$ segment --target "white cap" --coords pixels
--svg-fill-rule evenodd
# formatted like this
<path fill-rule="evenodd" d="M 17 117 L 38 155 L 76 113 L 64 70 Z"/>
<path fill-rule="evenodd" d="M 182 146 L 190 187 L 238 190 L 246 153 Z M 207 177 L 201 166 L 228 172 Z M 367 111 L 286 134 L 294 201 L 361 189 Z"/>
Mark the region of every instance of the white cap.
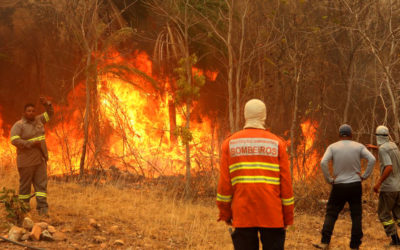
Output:
<path fill-rule="evenodd" d="M 379 136 L 387 136 L 389 135 L 389 131 L 387 127 L 382 125 L 381 125 L 377 127 L 376 130 L 376 135 Z"/>

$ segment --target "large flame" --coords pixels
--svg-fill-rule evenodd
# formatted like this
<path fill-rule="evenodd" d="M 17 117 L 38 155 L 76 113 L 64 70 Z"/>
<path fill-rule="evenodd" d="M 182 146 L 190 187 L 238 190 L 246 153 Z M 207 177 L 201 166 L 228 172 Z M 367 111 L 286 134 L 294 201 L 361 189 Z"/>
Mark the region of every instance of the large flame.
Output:
<path fill-rule="evenodd" d="M 91 139 L 88 146 L 87 168 L 108 168 L 112 166 L 147 176 L 153 176 L 171 174 L 183 174 L 185 166 L 185 147 L 172 136 L 170 104 L 173 98 L 171 90 L 162 92 L 156 91 L 151 82 L 140 74 L 132 72 L 123 81 L 110 73 L 99 75 L 97 84 L 98 108 L 90 119 L 98 122 L 99 136 L 95 137 L 94 126 L 90 128 Z M 79 166 L 83 141 L 83 119 L 85 103 L 85 85 L 81 82 L 68 94 L 68 105 L 55 107 L 56 115 L 46 129 L 46 138 L 49 150 L 49 174 L 77 173 Z M 207 117 L 198 116 L 202 118 L 190 121 L 193 140 L 190 144 L 192 169 L 199 170 L 209 167 L 210 161 L 214 156 L 214 151 L 217 136 L 213 136 L 215 132 L 214 126 Z M 145 52 L 136 51 L 132 59 L 125 59 L 115 52 L 108 56 L 107 63 L 125 63 L 154 78 L 152 71 L 152 63 Z M 15 150 L 11 149 L 9 139 L 2 136 L 4 131 L 0 130 L 0 156 L 5 158 L 6 152 L 8 156 L 15 155 Z M 174 117 L 177 126 L 185 126 L 185 121 L 182 109 L 177 106 Z M 199 74 L 203 74 L 211 81 L 215 80 L 217 73 L 193 68 L 193 71 Z M 159 80 L 168 86 L 168 80 Z"/>
<path fill-rule="evenodd" d="M 298 180 L 300 179 L 304 179 L 315 174 L 316 173 L 316 169 L 318 165 L 320 160 L 320 156 L 314 146 L 317 128 L 318 128 L 318 124 L 316 121 L 306 120 L 300 124 L 302 133 L 304 138 L 299 145 L 296 152 L 297 156 L 295 160 L 295 165 L 293 170 L 293 174 L 294 178 Z"/>
<path fill-rule="evenodd" d="M 3 123 L 2 117 L 0 115 L 0 161 L 4 167 L 12 164 L 13 162 L 14 157 L 15 153 L 16 150 L 10 145 L 9 140 L 8 138 L 4 136 Z M 0 106 L 0 110 L 1 112 L 1 108 Z"/>

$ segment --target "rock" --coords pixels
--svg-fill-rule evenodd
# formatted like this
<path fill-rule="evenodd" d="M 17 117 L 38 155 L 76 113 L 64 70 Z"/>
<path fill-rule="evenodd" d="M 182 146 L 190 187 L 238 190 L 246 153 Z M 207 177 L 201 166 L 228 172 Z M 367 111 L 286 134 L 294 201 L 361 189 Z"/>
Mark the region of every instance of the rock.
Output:
<path fill-rule="evenodd" d="M 47 229 L 51 234 L 53 234 L 57 231 L 55 227 L 50 225 L 49 225 Z"/>
<path fill-rule="evenodd" d="M 113 244 L 114 245 L 116 245 L 121 246 L 125 244 L 123 240 L 115 240 Z"/>
<path fill-rule="evenodd" d="M 94 228 L 96 229 L 100 229 L 101 225 L 100 224 L 96 222 L 97 221 L 93 219 L 89 219 L 89 225 Z"/>
<path fill-rule="evenodd" d="M 112 225 L 109 229 L 109 233 L 112 234 L 117 234 L 119 230 L 119 226 L 115 225 L 113 227 Z"/>
<path fill-rule="evenodd" d="M 11 240 L 15 241 L 19 241 L 24 233 L 27 231 L 22 228 L 15 226 L 13 226 L 10 230 L 8 234 L 8 238 Z"/>
<path fill-rule="evenodd" d="M 58 231 L 56 232 L 52 235 L 55 241 L 66 241 L 67 239 L 67 237 L 65 233 L 59 232 Z"/>
<path fill-rule="evenodd" d="M 43 230 L 42 229 L 38 224 L 34 224 L 34 225 L 30 234 L 30 238 L 33 240 L 37 241 L 40 240 L 40 236 Z"/>
<path fill-rule="evenodd" d="M 92 226 L 96 226 L 97 224 L 96 220 L 91 218 L 90 220 L 89 218 L 89 225 Z"/>
<path fill-rule="evenodd" d="M 100 244 L 100 243 L 104 243 L 106 240 L 106 238 L 102 236 L 94 236 L 94 242 Z"/>
<path fill-rule="evenodd" d="M 44 230 L 41 235 L 41 239 L 47 241 L 54 241 L 54 239 L 48 230 Z"/>
<path fill-rule="evenodd" d="M 34 224 L 33 220 L 28 217 L 25 217 L 23 221 L 22 227 L 25 229 L 29 231 L 31 231 L 34 225 Z"/>
<path fill-rule="evenodd" d="M 36 224 L 42 228 L 42 230 L 47 230 L 48 226 L 48 223 L 44 222 L 40 222 L 38 223 L 34 223 Z"/>
<path fill-rule="evenodd" d="M 68 226 L 68 227 L 62 229 L 61 232 L 66 233 L 71 233 L 73 231 L 71 227 Z"/>
<path fill-rule="evenodd" d="M 27 241 L 29 239 L 30 235 L 30 233 L 28 232 L 24 234 L 23 235 L 20 240 L 23 241 Z"/>

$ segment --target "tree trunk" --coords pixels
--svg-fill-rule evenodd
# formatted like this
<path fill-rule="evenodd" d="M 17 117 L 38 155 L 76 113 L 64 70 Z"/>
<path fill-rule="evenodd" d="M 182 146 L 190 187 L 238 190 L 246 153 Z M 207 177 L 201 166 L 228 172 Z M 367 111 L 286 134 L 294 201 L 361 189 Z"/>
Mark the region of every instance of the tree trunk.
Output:
<path fill-rule="evenodd" d="M 398 143 L 400 142 L 399 133 L 399 124 L 398 109 L 395 94 L 392 89 L 391 87 L 390 80 L 391 76 L 387 75 L 385 83 L 386 88 L 389 94 L 390 99 L 392 108 L 394 123 L 393 128 L 394 131 L 393 132 L 395 139 L 396 143 Z M 388 69 L 385 70 L 388 71 Z"/>
<path fill-rule="evenodd" d="M 298 103 L 298 99 L 299 85 L 297 81 L 295 83 L 295 91 L 294 102 L 293 115 L 291 127 L 290 132 L 290 164 L 291 176 L 293 180 L 294 159 L 296 156 L 294 144 L 295 132 L 296 127 L 297 123 L 297 117 Z"/>
<path fill-rule="evenodd" d="M 185 52 L 186 61 L 185 65 L 186 67 L 187 81 L 188 85 L 192 88 L 192 63 L 189 51 L 189 44 L 188 21 L 188 15 L 187 11 L 188 7 L 188 0 L 187 0 L 185 6 L 185 20 L 184 30 Z M 192 195 L 190 186 L 191 182 L 191 171 L 190 152 L 190 148 L 189 141 L 186 141 L 185 145 L 186 157 L 186 174 L 185 195 L 185 199 L 189 199 Z M 186 99 L 186 113 L 185 117 L 186 119 L 186 123 L 185 128 L 186 126 L 187 131 L 190 131 L 190 120 L 191 104 L 192 98 L 191 96 Z"/>
<path fill-rule="evenodd" d="M 246 3 L 245 10 L 241 19 L 241 39 L 239 49 L 239 55 L 237 68 L 236 73 L 235 90 L 236 88 L 236 102 L 235 109 L 236 107 L 235 124 L 235 131 L 239 131 L 240 115 L 240 110 L 241 112 L 240 103 L 240 90 L 241 86 L 240 86 L 242 70 L 243 58 L 243 52 L 245 33 L 245 20 L 247 13 L 248 5 L 248 1 L 246 1 Z"/>
<path fill-rule="evenodd" d="M 189 199 L 191 196 L 192 195 L 191 190 L 191 173 L 190 150 L 190 146 L 188 140 L 185 144 L 185 148 L 186 164 L 186 174 L 185 193 L 185 199 Z M 190 104 L 189 101 L 186 105 L 186 126 L 185 126 L 188 131 L 190 130 Z"/>
<path fill-rule="evenodd" d="M 348 84 L 345 107 L 344 110 L 343 119 L 342 123 L 348 123 L 348 113 L 351 100 L 352 90 L 354 80 L 353 79 L 354 75 L 354 71 L 353 67 L 354 64 L 352 63 L 348 80 Z"/>
<path fill-rule="evenodd" d="M 97 86 L 97 63 L 98 61 L 96 57 L 93 58 L 94 61 L 93 64 L 93 79 L 91 82 L 91 91 L 92 95 L 91 102 L 92 100 L 91 110 L 91 114 L 93 122 L 92 121 L 94 136 L 93 134 L 94 140 L 94 158 L 95 162 L 100 163 L 99 156 L 102 146 L 101 133 L 100 129 L 99 104 Z M 97 51 L 97 40 L 95 43 L 95 51 Z"/>
<path fill-rule="evenodd" d="M 233 1 L 232 0 L 230 5 L 228 3 L 229 13 L 228 23 L 229 21 L 228 30 L 227 44 L 228 50 L 228 97 L 229 115 L 229 119 L 230 131 L 231 133 L 235 132 L 234 112 L 233 107 L 234 102 L 233 95 L 233 66 L 234 68 L 233 61 L 233 57 L 232 38 L 233 8 Z"/>
<path fill-rule="evenodd" d="M 170 141 L 171 143 L 175 143 L 176 142 L 176 138 L 174 134 L 174 132 L 176 128 L 176 113 L 175 104 L 173 100 L 169 100 L 168 103 L 169 114 L 170 132 Z"/>
<path fill-rule="evenodd" d="M 293 115 L 291 127 L 290 132 L 290 138 L 291 142 L 290 151 L 290 164 L 291 176 L 293 180 L 294 159 L 296 155 L 295 151 L 294 142 L 295 135 L 295 131 L 297 124 L 297 119 L 298 103 L 299 87 L 300 79 L 302 68 L 302 60 L 301 58 L 300 66 L 295 66 L 295 77 L 296 75 L 295 84 L 295 91 L 294 102 Z M 298 169 L 299 173 L 300 169 Z"/>
<path fill-rule="evenodd" d="M 84 177 L 85 168 L 84 170 L 87 147 L 89 130 L 89 123 L 90 103 L 90 90 L 91 74 L 90 70 L 91 60 L 91 52 L 90 50 L 87 54 L 86 75 L 86 103 L 84 119 L 84 140 L 83 142 L 81 155 L 80 162 L 80 177 Z"/>

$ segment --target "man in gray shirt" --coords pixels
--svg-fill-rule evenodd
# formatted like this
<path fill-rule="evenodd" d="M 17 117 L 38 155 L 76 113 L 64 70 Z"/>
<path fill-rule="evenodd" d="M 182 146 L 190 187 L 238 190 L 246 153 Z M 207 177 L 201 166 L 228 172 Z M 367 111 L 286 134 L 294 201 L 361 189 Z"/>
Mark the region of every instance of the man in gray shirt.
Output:
<path fill-rule="evenodd" d="M 358 249 L 361 244 L 361 240 L 363 236 L 362 227 L 362 204 L 361 200 L 362 192 L 362 188 L 361 181 L 367 179 L 371 173 L 376 160 L 374 156 L 369 152 L 365 146 L 352 140 L 352 130 L 349 125 L 345 124 L 339 127 L 340 140 L 330 145 L 326 150 L 321 162 L 321 166 L 324 176 L 328 183 L 332 184 L 332 188 L 328 202 L 325 219 L 322 231 L 321 243 L 313 246 L 323 249 L 328 249 L 335 223 L 340 212 L 348 201 L 351 213 L 352 225 L 350 247 L 352 249 Z M 365 173 L 361 176 L 361 158 L 368 159 L 368 164 Z M 332 160 L 333 164 L 333 177 L 329 174 L 328 163 Z"/>
<path fill-rule="evenodd" d="M 383 126 L 378 126 L 376 130 L 376 136 L 379 149 L 379 156 L 381 171 L 381 176 L 380 178 L 374 187 L 374 191 L 379 194 L 378 215 L 381 222 L 388 237 L 391 236 L 392 240 L 390 245 L 400 245 L 400 240 L 398 236 L 395 223 L 400 223 L 400 153 L 397 145 L 389 140 L 389 131 L 387 127 Z"/>

